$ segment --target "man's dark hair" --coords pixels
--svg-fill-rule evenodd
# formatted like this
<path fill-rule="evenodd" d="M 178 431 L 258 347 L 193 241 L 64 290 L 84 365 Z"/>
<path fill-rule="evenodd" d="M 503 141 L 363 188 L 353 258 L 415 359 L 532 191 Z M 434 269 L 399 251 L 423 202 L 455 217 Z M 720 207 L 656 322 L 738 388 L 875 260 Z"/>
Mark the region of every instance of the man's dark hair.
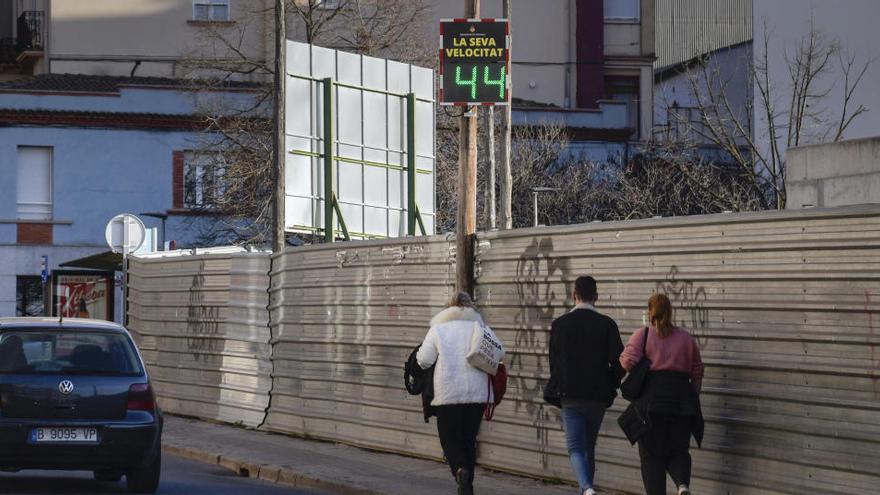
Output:
<path fill-rule="evenodd" d="M 581 276 L 576 279 L 574 290 L 578 297 L 582 301 L 591 301 L 597 297 L 597 284 L 595 279 L 590 276 Z"/>

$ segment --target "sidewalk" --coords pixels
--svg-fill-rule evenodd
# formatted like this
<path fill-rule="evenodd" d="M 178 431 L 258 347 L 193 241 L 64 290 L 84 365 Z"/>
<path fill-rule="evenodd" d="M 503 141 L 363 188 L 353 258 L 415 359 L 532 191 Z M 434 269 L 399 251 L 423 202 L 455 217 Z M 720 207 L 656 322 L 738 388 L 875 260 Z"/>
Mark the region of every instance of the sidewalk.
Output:
<path fill-rule="evenodd" d="M 305 489 L 349 495 L 399 494 L 444 495 L 455 493 L 456 487 L 446 465 L 432 461 L 374 452 L 343 445 L 308 440 L 244 429 L 231 426 L 170 416 L 166 416 L 163 437 L 163 449 L 165 453 L 205 462 L 218 464 L 239 474 Z M 577 492 L 575 487 L 545 484 L 539 481 L 478 469 L 474 490 L 480 494 L 532 495 L 537 493 L 567 495 Z"/>

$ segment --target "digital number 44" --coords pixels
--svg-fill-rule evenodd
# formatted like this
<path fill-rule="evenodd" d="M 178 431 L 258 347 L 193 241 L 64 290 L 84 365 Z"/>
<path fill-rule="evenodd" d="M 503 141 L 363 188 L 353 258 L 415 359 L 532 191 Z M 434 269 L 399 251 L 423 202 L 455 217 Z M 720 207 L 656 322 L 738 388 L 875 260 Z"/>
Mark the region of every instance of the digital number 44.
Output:
<path fill-rule="evenodd" d="M 506 77 L 506 69 L 504 66 L 500 67 L 498 79 L 492 79 L 490 76 L 490 66 L 483 66 L 482 83 L 486 86 L 497 86 L 500 100 L 505 98 Z M 472 100 L 477 100 L 477 86 L 479 82 L 478 75 L 479 73 L 477 65 L 471 68 L 470 79 L 463 79 L 461 74 L 462 72 L 461 66 L 456 66 L 455 82 L 457 86 L 468 86 L 470 89 L 470 95 Z"/>

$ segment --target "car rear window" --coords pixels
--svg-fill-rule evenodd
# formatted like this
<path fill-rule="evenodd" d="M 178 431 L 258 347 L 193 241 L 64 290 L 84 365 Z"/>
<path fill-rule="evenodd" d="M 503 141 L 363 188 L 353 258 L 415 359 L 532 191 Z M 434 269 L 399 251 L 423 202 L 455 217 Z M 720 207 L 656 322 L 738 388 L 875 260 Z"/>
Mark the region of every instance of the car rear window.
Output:
<path fill-rule="evenodd" d="M 0 334 L 0 373 L 19 374 L 58 374 L 138 375 L 142 372 L 136 352 L 129 338 L 122 334 L 86 330 L 64 331 L 6 331 Z"/>

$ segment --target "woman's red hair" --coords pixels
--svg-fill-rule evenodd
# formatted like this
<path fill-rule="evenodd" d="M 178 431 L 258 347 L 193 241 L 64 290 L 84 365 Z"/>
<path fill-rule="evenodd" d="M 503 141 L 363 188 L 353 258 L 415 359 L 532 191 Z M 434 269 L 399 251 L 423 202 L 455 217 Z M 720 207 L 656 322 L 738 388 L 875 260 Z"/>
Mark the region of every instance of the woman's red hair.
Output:
<path fill-rule="evenodd" d="M 652 295 L 648 302 L 648 314 L 651 324 L 655 326 L 660 337 L 664 338 L 671 333 L 673 326 L 672 321 L 673 311 L 671 303 L 667 296 L 664 294 L 657 293 Z"/>

